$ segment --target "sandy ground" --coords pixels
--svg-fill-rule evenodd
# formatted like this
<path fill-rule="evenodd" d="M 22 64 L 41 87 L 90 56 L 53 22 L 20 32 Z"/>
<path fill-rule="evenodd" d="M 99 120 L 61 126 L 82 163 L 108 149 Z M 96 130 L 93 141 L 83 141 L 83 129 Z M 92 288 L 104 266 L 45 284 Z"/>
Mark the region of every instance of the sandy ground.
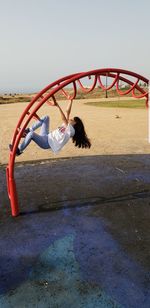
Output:
<path fill-rule="evenodd" d="M 147 110 L 137 109 L 138 110 L 133 109 L 101 108 L 85 105 L 86 99 L 82 100 L 75 100 L 72 111 L 72 116 L 76 115 L 82 118 L 84 122 L 88 136 L 90 137 L 92 144 L 92 148 L 89 150 L 83 150 L 75 148 L 71 141 L 59 154 L 55 155 L 49 150 L 44 151 L 32 143 L 21 156 L 16 158 L 17 162 L 52 158 L 69 157 L 89 155 L 118 154 L 124 154 L 149 153 L 150 149 L 150 146 L 148 142 L 148 114 Z M 19 104 L 0 105 L 0 129 L 1 133 L 0 152 L 0 163 L 7 164 L 9 156 L 8 145 L 10 143 L 16 125 L 27 104 L 23 103 Z M 50 107 L 46 105 L 41 108 L 38 114 L 41 116 L 48 114 L 51 118 L 51 129 L 55 129 L 61 122 L 59 113 L 56 107 Z M 62 105 L 65 111 L 66 104 L 63 100 Z M 115 117 L 119 114 L 119 118 Z"/>

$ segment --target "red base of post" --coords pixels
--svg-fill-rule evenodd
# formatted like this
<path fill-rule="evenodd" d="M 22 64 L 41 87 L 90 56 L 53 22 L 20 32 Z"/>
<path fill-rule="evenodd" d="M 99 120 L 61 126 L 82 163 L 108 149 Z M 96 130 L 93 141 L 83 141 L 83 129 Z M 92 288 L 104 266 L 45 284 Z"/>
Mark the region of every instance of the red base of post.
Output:
<path fill-rule="evenodd" d="M 10 196 L 11 208 L 12 216 L 14 216 L 15 217 L 19 215 L 18 199 L 17 194 L 15 182 L 15 180 L 10 178 L 9 180 L 9 184 Z"/>
<path fill-rule="evenodd" d="M 9 177 L 9 167 L 7 167 L 6 171 L 7 183 L 8 195 L 10 200 L 11 206 L 11 212 L 13 217 L 15 217 L 19 215 L 18 196 L 17 198 L 17 195 L 16 186 L 14 178 Z"/>

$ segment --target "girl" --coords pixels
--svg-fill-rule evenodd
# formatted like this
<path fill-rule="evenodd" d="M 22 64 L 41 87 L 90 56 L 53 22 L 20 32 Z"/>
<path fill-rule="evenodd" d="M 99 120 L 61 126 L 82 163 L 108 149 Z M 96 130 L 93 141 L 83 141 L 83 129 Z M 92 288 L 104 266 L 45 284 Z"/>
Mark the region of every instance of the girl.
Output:
<path fill-rule="evenodd" d="M 20 144 L 16 152 L 17 156 L 22 154 L 23 150 L 28 146 L 32 139 L 40 148 L 47 149 L 51 149 L 54 153 L 58 153 L 64 146 L 69 140 L 71 137 L 75 146 L 79 147 L 80 148 L 90 148 L 91 146 L 90 140 L 88 138 L 86 134 L 82 120 L 78 117 L 75 117 L 72 119 L 69 118 L 71 112 L 72 104 L 72 100 L 68 105 L 66 112 L 66 116 L 64 113 L 58 103 L 55 103 L 60 113 L 63 123 L 60 127 L 53 131 L 49 132 L 49 118 L 48 116 L 42 117 L 39 121 L 35 122 L 31 128 L 27 128 L 22 136 L 25 137 L 24 141 Z M 35 130 L 40 127 L 41 127 L 40 134 L 35 133 Z M 9 145 L 10 150 L 12 150 L 12 145 Z"/>

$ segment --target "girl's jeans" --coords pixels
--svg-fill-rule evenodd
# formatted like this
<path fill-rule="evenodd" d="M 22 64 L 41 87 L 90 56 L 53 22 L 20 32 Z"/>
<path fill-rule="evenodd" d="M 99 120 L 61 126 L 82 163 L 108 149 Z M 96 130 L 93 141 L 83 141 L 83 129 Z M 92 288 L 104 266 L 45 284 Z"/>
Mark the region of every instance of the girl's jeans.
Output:
<path fill-rule="evenodd" d="M 49 116 L 44 116 L 38 121 L 34 123 L 30 129 L 30 131 L 26 136 L 23 142 L 19 145 L 19 149 L 21 152 L 28 146 L 32 139 L 40 148 L 47 149 L 51 148 L 48 142 L 49 126 Z M 36 134 L 34 131 L 41 126 L 40 134 Z"/>

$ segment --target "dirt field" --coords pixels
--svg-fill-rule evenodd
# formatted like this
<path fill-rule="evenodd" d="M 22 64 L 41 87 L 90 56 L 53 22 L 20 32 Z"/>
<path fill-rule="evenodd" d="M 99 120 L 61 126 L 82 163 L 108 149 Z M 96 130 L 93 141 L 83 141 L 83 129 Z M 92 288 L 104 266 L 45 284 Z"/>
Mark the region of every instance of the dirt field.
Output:
<path fill-rule="evenodd" d="M 84 121 L 88 136 L 89 136 L 92 142 L 92 148 L 89 150 L 82 150 L 75 148 L 71 141 L 59 154 L 55 155 L 48 150 L 44 151 L 40 149 L 34 144 L 32 143 L 21 156 L 16 158 L 17 162 L 52 158 L 69 157 L 89 155 L 118 154 L 134 154 L 149 153 L 150 149 L 150 146 L 148 142 L 148 114 L 147 110 L 139 109 L 100 108 L 86 105 L 87 100 L 76 100 L 73 105 L 72 116 L 79 115 Z M 9 152 L 8 149 L 8 145 L 11 141 L 12 135 L 17 122 L 24 109 L 25 109 L 26 103 L 17 104 L 0 105 L 0 129 L 1 133 L 0 152 L 0 163 L 5 165 L 8 161 Z M 51 116 L 51 129 L 55 129 L 61 122 L 59 113 L 56 107 L 43 106 L 39 111 L 39 115 L 43 115 L 47 114 Z M 62 105 L 66 109 L 66 104 L 63 100 Z"/>

